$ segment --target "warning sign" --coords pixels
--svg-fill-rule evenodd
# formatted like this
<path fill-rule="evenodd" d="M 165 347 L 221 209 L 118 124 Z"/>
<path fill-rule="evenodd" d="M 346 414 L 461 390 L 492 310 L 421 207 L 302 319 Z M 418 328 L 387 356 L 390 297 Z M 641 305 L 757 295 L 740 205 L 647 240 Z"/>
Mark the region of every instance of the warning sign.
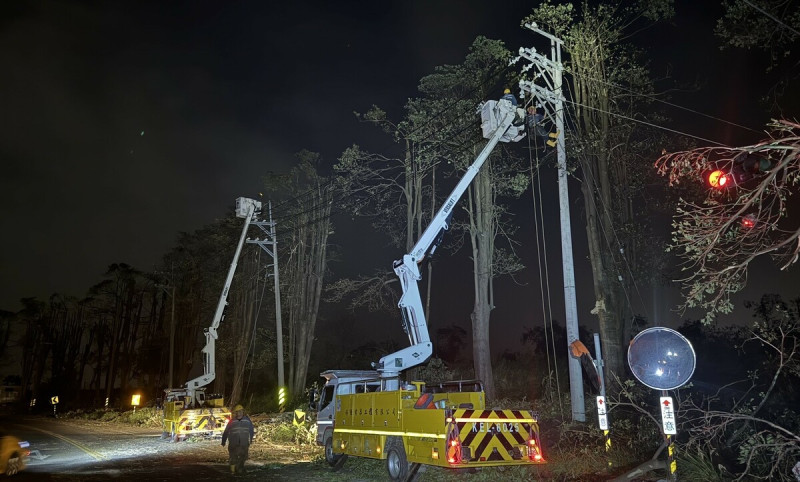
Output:
<path fill-rule="evenodd" d="M 295 409 L 294 414 L 293 425 L 298 426 L 302 426 L 305 422 L 305 412 L 299 409 Z"/>
<path fill-rule="evenodd" d="M 676 421 L 674 411 L 673 402 L 671 397 L 660 397 L 660 402 L 662 418 L 663 433 L 669 435 L 673 435 L 677 434 L 676 427 Z"/>
<path fill-rule="evenodd" d="M 597 396 L 597 406 L 599 426 L 600 430 L 608 430 L 608 422 L 605 397 L 603 396 Z"/>

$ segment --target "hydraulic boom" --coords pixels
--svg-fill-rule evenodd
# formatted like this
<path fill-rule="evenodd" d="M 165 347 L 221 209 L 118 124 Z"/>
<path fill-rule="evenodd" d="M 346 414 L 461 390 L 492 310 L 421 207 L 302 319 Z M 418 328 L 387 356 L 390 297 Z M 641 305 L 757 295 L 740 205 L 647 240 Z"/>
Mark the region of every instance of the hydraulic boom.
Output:
<path fill-rule="evenodd" d="M 212 323 L 204 332 L 206 339 L 206 343 L 202 350 L 203 356 L 203 374 L 196 378 L 186 383 L 186 390 L 190 400 L 195 401 L 196 391 L 210 384 L 215 378 L 215 342 L 218 337 L 217 331 L 224 316 L 224 310 L 227 303 L 227 298 L 229 291 L 249 226 L 255 215 L 261 208 L 261 203 L 252 199 L 241 197 L 236 200 L 236 216 L 245 219 L 245 221 L 235 253 L 227 275 Z"/>
<path fill-rule="evenodd" d="M 402 314 L 403 329 L 410 339 L 410 346 L 381 358 L 377 364 L 373 364 L 384 381 L 386 390 L 399 390 L 399 375 L 402 371 L 425 362 L 432 355 L 432 348 L 418 284 L 421 277 L 419 265 L 426 256 L 433 254 L 444 231 L 448 229 L 454 208 L 498 142 L 516 142 L 524 137 L 523 127 L 515 125 L 515 120 L 520 118 L 516 108 L 507 100 L 485 102 L 481 107 L 481 115 L 483 136 L 490 140 L 452 191 L 410 252 L 401 259 L 394 262 L 393 267 L 399 279 L 403 293 L 398 304 Z"/>

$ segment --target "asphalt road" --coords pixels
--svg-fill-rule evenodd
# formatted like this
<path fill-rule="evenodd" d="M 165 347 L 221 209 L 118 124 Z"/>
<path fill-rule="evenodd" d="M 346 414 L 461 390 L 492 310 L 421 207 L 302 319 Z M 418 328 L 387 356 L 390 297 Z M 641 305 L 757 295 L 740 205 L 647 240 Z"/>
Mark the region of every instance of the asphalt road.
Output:
<path fill-rule="evenodd" d="M 230 477 L 226 449 L 220 446 L 219 440 L 205 440 L 190 442 L 173 443 L 161 439 L 159 434 L 151 428 L 124 427 L 87 421 L 74 420 L 64 421 L 51 417 L 12 419 L 3 416 L 0 421 L 5 430 L 17 437 L 30 443 L 31 455 L 26 469 L 14 480 L 58 480 L 81 481 L 104 480 L 173 481 L 189 477 L 195 481 L 218 480 Z M 257 472 L 260 467 L 254 465 L 253 472 Z"/>
<path fill-rule="evenodd" d="M 138 427 L 76 419 L 63 419 L 45 416 L 15 416 L 0 413 L 0 428 L 22 440 L 29 441 L 31 453 L 26 469 L 8 481 L 138 481 L 183 481 L 196 482 L 234 479 L 229 472 L 227 449 L 220 445 L 220 440 L 193 440 L 175 443 L 160 438 L 160 430 L 149 427 Z M 334 473 L 323 461 L 311 462 L 307 453 L 299 454 L 291 450 L 281 452 L 277 447 L 256 443 L 251 448 L 251 457 L 246 466 L 248 472 L 243 476 L 237 476 L 235 480 L 302 481 L 348 481 L 369 482 L 387 480 L 383 466 L 379 461 L 357 461 Z M 363 474 L 364 463 L 371 464 L 372 474 Z"/>

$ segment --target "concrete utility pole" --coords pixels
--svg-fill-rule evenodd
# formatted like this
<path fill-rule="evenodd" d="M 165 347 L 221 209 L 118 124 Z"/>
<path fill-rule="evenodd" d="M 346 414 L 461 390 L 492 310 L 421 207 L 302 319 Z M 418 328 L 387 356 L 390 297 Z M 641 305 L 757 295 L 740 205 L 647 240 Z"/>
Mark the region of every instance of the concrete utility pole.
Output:
<path fill-rule="evenodd" d="M 267 235 L 268 239 L 263 239 L 247 240 L 248 243 L 257 244 L 273 258 L 273 272 L 276 310 L 276 326 L 278 381 L 281 396 L 285 396 L 284 360 L 283 351 L 282 323 L 281 310 L 281 303 L 277 249 L 277 242 L 275 229 L 276 223 L 272 220 L 271 201 L 269 204 L 269 221 L 260 221 L 252 223 L 257 226 Z"/>
<path fill-rule="evenodd" d="M 544 108 L 547 114 L 545 117 L 554 118 L 558 135 L 556 139 L 561 237 L 566 318 L 567 344 L 568 351 L 571 343 L 579 338 L 571 231 L 568 186 L 564 133 L 564 99 L 562 91 L 563 75 L 563 66 L 561 62 L 561 40 L 542 30 L 535 23 L 525 25 L 531 30 L 549 39 L 551 46 L 550 58 L 541 55 L 533 48 L 528 49 L 520 48 L 520 57 L 532 62 L 523 68 L 523 73 L 533 68 L 532 80 L 518 82 L 523 93 L 530 93 L 538 103 L 534 106 Z M 572 416 L 574 421 L 585 422 L 586 417 L 581 366 L 578 360 L 568 355 Z M 544 83 L 544 87 L 536 84 L 537 80 Z"/>

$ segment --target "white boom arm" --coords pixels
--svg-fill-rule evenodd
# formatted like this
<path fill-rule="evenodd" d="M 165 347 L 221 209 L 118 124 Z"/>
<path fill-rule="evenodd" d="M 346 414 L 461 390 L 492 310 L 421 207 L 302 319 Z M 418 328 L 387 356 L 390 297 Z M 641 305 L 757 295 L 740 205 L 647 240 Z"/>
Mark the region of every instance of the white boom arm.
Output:
<path fill-rule="evenodd" d="M 432 347 L 417 281 L 421 279 L 419 265 L 426 255 L 434 253 L 442 232 L 448 229 L 454 206 L 460 199 L 498 142 L 518 141 L 524 137 L 523 128 L 512 125 L 517 114 L 515 107 L 507 100 L 485 102 L 482 106 L 481 111 L 483 136 L 490 140 L 460 180 L 411 251 L 393 264 L 394 270 L 399 278 L 403 293 L 398 304 L 402 314 L 403 328 L 410 340 L 410 346 L 381 358 L 375 366 L 381 378 L 386 380 L 385 390 L 394 390 L 399 388 L 399 372 L 425 362 L 432 355 Z"/>
<path fill-rule="evenodd" d="M 204 374 L 186 383 L 187 394 L 195 401 L 195 391 L 210 384 L 215 378 L 215 342 L 218 337 L 217 332 L 223 316 L 228 294 L 250 223 L 255 215 L 261 208 L 261 203 L 252 199 L 241 197 L 236 199 L 236 216 L 246 220 L 231 264 L 227 274 L 224 287 L 221 294 L 213 320 L 209 328 L 205 329 L 206 344 L 202 350 L 203 356 L 203 364 Z"/>

